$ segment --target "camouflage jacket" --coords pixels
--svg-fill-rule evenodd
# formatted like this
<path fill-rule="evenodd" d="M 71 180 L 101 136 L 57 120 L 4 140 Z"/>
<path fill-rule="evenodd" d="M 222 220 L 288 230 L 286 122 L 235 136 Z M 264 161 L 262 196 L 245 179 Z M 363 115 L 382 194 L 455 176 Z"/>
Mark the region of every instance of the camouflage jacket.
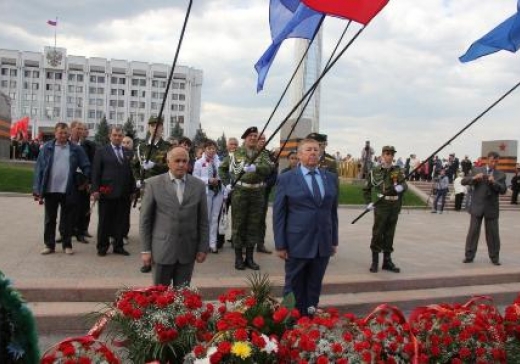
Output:
<path fill-rule="evenodd" d="M 253 157 L 249 157 L 246 152 L 246 148 L 242 146 L 237 149 L 233 154 L 225 157 L 219 167 L 219 175 L 221 178 L 224 185 L 227 185 L 238 178 L 242 171 L 244 166 L 249 164 Z M 256 172 L 243 174 L 239 181 L 250 184 L 255 184 L 265 182 L 268 175 L 272 172 L 272 168 L 268 152 L 261 152 L 254 162 L 256 166 Z"/>
<path fill-rule="evenodd" d="M 335 158 L 329 154 L 325 153 L 321 156 L 319 164 L 319 168 L 322 168 L 337 175 L 338 174 L 337 169 L 337 163 Z"/>
<path fill-rule="evenodd" d="M 408 188 L 402 169 L 397 166 L 392 166 L 389 168 L 385 168 L 381 166 L 375 166 L 367 176 L 363 192 L 364 199 L 367 204 L 372 201 L 372 190 L 373 188 L 378 195 L 397 196 L 398 194 L 394 187 L 395 185 L 399 184 L 403 186 L 405 192 Z"/>
<path fill-rule="evenodd" d="M 149 160 L 155 163 L 154 167 L 148 170 L 144 171 L 144 179 L 167 172 L 169 168 L 167 164 L 167 153 L 170 148 L 170 144 L 162 139 L 160 139 L 152 148 Z M 141 164 L 145 162 L 148 150 L 151 147 L 147 141 L 142 141 L 137 145 L 132 163 L 132 171 L 136 180 L 141 180 Z"/>

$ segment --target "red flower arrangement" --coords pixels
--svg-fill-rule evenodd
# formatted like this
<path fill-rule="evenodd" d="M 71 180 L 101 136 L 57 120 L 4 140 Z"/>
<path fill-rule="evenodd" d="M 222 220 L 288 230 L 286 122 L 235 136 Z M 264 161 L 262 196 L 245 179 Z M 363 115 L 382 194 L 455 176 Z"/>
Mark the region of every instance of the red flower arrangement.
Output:
<path fill-rule="evenodd" d="M 96 340 L 91 336 L 84 336 L 86 337 L 73 338 L 67 339 L 57 344 L 46 351 L 41 360 L 41 364 L 95 364 L 99 363 L 114 364 L 120 364 L 121 362 L 119 358 L 104 344 Z"/>
<path fill-rule="evenodd" d="M 451 305 L 447 304 L 435 305 L 419 308 L 413 311 L 410 317 L 410 325 L 419 342 L 419 363 L 451 363 L 455 364 L 464 363 L 472 364 L 499 363 L 506 363 L 505 342 L 506 336 L 502 318 L 495 307 L 491 304 L 482 302 L 490 298 L 478 297 L 463 305 L 457 304 Z"/>
<path fill-rule="evenodd" d="M 214 307 L 211 303 L 203 304 L 201 297 L 194 289 L 187 287 L 177 289 L 164 286 L 154 286 L 144 290 L 129 290 L 120 292 L 114 305 L 111 321 L 114 325 L 108 326 L 115 340 L 125 342 L 129 358 L 135 362 L 144 362 L 155 360 L 162 362 L 174 362 L 188 353 L 197 342 L 210 340 L 213 336 L 213 328 L 216 317 Z"/>
<path fill-rule="evenodd" d="M 110 185 L 101 185 L 99 188 L 99 193 L 102 195 L 110 195 L 112 193 L 113 189 L 114 188 Z"/>
<path fill-rule="evenodd" d="M 506 332 L 509 338 L 513 339 L 520 340 L 520 294 L 516 299 L 511 305 L 507 306 L 505 310 L 504 321 Z"/>

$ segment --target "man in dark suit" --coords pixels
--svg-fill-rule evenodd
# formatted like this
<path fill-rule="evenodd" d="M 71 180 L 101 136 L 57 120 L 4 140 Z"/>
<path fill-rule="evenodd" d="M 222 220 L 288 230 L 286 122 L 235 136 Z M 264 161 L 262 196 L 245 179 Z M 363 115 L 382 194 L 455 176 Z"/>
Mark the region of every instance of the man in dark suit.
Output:
<path fill-rule="evenodd" d="M 487 158 L 487 166 L 473 168 L 469 175 L 462 179 L 461 184 L 472 186 L 472 190 L 471 205 L 469 209 L 471 216 L 469 229 L 466 240 L 464 263 L 472 263 L 475 258 L 483 217 L 485 221 L 486 239 L 488 249 L 488 254 L 493 264 L 500 265 L 499 256 L 500 247 L 499 228 L 498 220 L 499 216 L 499 194 L 504 194 L 507 188 L 505 181 L 506 177 L 504 173 L 496 169 L 499 159 L 499 154 L 495 152 L 489 152 Z"/>
<path fill-rule="evenodd" d="M 275 199 L 273 209 L 273 224 L 275 244 L 277 255 L 285 261 L 285 280 L 284 295 L 293 293 L 296 300 L 296 306 L 302 315 L 312 315 L 318 305 L 323 279 L 330 257 L 336 253 L 338 242 L 338 218 L 337 214 L 338 196 L 338 179 L 336 175 L 324 169 L 318 168 L 320 160 L 320 147 L 317 141 L 310 139 L 305 139 L 298 145 L 298 156 L 301 164 L 292 170 L 279 175 L 276 187 Z"/>
<path fill-rule="evenodd" d="M 97 238 L 97 248 L 99 256 L 105 256 L 109 247 L 109 237 L 114 237 L 113 248 L 114 254 L 125 255 L 130 255 L 123 247 L 123 230 L 126 216 L 125 211 L 128 202 L 134 192 L 135 184 L 130 165 L 129 160 L 124 157 L 122 147 L 123 131 L 121 127 L 112 127 L 110 135 L 110 143 L 96 152 L 92 172 L 92 198 L 99 201 L 99 218 Z"/>
<path fill-rule="evenodd" d="M 154 264 L 153 275 L 154 284 L 181 286 L 190 283 L 195 261 L 201 264 L 205 260 L 209 247 L 209 229 L 207 207 L 206 185 L 203 181 L 186 173 L 189 163 L 189 153 L 182 147 L 176 147 L 168 151 L 167 158 L 169 169 L 167 173 L 152 177 L 146 180 L 144 197 L 142 201 L 140 213 L 140 236 L 142 244 L 142 259 L 145 266 Z"/>

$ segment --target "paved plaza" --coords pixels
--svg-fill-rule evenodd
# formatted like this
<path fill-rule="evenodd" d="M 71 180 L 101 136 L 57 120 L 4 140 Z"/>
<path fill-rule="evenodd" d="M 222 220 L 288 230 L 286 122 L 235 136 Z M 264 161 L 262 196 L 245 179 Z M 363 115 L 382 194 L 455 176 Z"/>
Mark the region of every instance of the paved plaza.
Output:
<path fill-rule="evenodd" d="M 501 212 L 500 229 L 502 245 L 500 260 L 503 266 L 495 267 L 489 261 L 483 232 L 474 264 L 463 264 L 465 237 L 469 222 L 469 215 L 464 212 L 446 211 L 443 215 L 431 214 L 429 210 L 404 208 L 400 216 L 396 234 L 394 260 L 403 270 L 400 274 L 385 272 L 374 274 L 368 272 L 370 261 L 369 245 L 373 218 L 370 213 L 354 225 L 350 222 L 362 211 L 360 207 L 339 207 L 340 235 L 338 254 L 331 260 L 325 280 L 330 283 L 339 280 L 358 281 L 379 279 L 384 280 L 413 278 L 419 276 L 445 276 L 473 273 L 511 272 L 520 271 L 520 214 L 516 212 Z M 139 272 L 141 250 L 138 237 L 138 209 L 133 209 L 130 243 L 126 248 L 131 253 L 130 257 L 109 254 L 105 257 L 96 256 L 95 238 L 91 238 L 90 245 L 73 242 L 75 255 L 67 256 L 58 249 L 56 254 L 45 256 L 39 254 L 43 246 L 43 207 L 34 202 L 31 197 L 24 195 L 1 194 L 0 199 L 2 210 L 0 244 L 1 248 L 0 269 L 18 285 L 35 284 L 54 285 L 67 284 L 81 286 L 111 285 L 132 286 L 148 285 L 151 281 L 151 275 Z M 226 285 L 232 282 L 243 283 L 249 271 L 235 271 L 233 263 L 234 257 L 230 244 L 226 243 L 224 249 L 218 254 L 209 254 L 205 263 L 196 265 L 193 284 L 214 287 L 225 281 Z M 281 282 L 283 278 L 283 262 L 274 255 L 257 254 L 256 258 L 263 272 L 267 272 L 274 281 Z M 269 210 L 267 241 L 267 247 L 274 249 Z M 89 231 L 95 236 L 98 215 L 94 213 Z"/>

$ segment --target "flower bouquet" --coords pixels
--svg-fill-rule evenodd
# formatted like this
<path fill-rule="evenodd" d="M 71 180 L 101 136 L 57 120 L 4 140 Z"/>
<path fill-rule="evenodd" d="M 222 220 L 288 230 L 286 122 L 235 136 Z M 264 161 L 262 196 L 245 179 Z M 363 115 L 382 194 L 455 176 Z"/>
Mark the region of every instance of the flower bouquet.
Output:
<path fill-rule="evenodd" d="M 311 363 L 326 364 L 330 363 L 345 364 L 378 362 L 371 348 L 371 341 L 372 333 L 368 330 L 362 330 L 357 319 L 352 315 L 340 316 L 336 310 L 330 310 L 316 314 L 313 318 L 305 317 L 298 320 L 297 324 L 283 335 L 280 344 L 279 363 Z"/>
<path fill-rule="evenodd" d="M 507 350 L 507 359 L 509 363 L 516 363 L 520 362 L 520 294 L 512 304 L 505 308 L 504 321 L 505 328 L 507 336 L 507 340 L 506 344 Z"/>
<path fill-rule="evenodd" d="M 82 364 L 120 364 L 121 362 L 117 356 L 104 344 L 96 340 L 91 336 L 85 336 L 83 337 L 66 339 L 47 350 L 44 354 L 41 360 L 41 364 L 73 364 L 77 363 Z"/>
<path fill-rule="evenodd" d="M 416 341 L 411 333 L 410 328 L 402 312 L 395 307 L 387 304 L 383 304 L 379 306 L 362 321 L 362 327 L 372 333 L 371 344 L 372 351 L 385 363 L 393 364 L 396 363 L 411 363 L 416 355 Z"/>
<path fill-rule="evenodd" d="M 140 363 L 157 360 L 163 363 L 181 363 L 184 356 L 200 341 L 207 341 L 213 337 L 213 327 L 216 316 L 213 304 L 203 304 L 201 297 L 196 290 L 188 287 L 176 288 L 161 286 L 154 286 L 143 290 L 127 290 L 118 293 L 117 299 L 112 308 L 111 319 L 109 327 L 109 335 L 114 341 L 123 343 L 127 350 L 129 359 L 136 363 Z"/>
<path fill-rule="evenodd" d="M 506 363 L 505 344 L 505 331 L 501 316 L 492 304 L 483 302 L 489 298 L 478 297 L 471 300 L 464 305 L 456 304 L 451 305 L 447 304 L 433 305 L 416 309 L 411 313 L 409 322 L 412 330 L 419 342 L 419 363 L 466 363 L 470 364 L 501 363 Z"/>

